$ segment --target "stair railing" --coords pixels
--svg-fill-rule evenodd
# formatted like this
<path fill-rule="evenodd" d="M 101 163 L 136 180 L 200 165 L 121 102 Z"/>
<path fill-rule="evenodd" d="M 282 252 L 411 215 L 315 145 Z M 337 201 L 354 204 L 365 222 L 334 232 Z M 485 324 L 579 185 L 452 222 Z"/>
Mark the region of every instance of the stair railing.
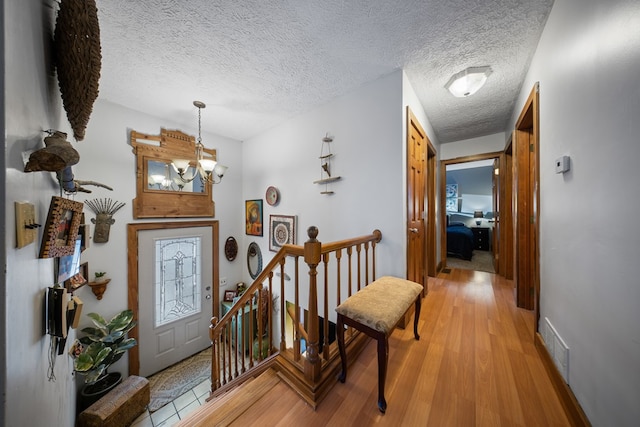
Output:
<path fill-rule="evenodd" d="M 209 336 L 212 342 L 212 382 L 211 391 L 222 391 L 232 387 L 250 373 L 256 373 L 267 368 L 266 362 L 273 362 L 278 355 L 288 362 L 280 365 L 300 372 L 300 381 L 310 389 L 315 389 L 323 379 L 323 368 L 338 356 L 337 346 L 330 335 L 330 318 L 343 297 L 348 297 L 375 279 L 375 249 L 382 236 L 380 231 L 376 230 L 370 235 L 324 244 L 317 240 L 318 229 L 312 226 L 308 230 L 308 239 L 303 246 L 284 245 L 222 318 L 212 317 Z M 279 305 L 280 340 L 278 349 L 272 344 L 277 341 L 273 337 L 274 310 L 273 303 L 274 275 L 279 275 L 280 294 Z M 284 269 L 287 262 L 292 263 L 294 270 L 293 289 L 285 282 L 289 279 Z M 286 337 L 287 315 L 291 318 L 293 342 L 288 345 Z M 300 280 L 301 258 L 307 265 L 308 280 Z M 300 302 L 301 289 L 308 292 L 308 301 L 305 308 Z M 293 293 L 293 305 L 286 303 L 287 290 Z M 347 342 L 356 335 L 358 331 L 348 331 Z M 307 311 L 301 320 L 301 309 Z M 301 352 L 303 342 L 307 348 Z"/>

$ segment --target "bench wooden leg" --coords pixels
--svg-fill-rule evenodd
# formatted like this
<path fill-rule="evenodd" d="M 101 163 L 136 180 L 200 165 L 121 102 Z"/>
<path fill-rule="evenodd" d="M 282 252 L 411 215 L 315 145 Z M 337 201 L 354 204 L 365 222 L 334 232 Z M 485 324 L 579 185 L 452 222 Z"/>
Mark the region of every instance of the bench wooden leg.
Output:
<path fill-rule="evenodd" d="M 378 363 L 378 384 L 379 388 L 378 405 L 379 410 L 383 413 L 385 413 L 387 405 L 384 395 L 385 386 L 387 369 L 389 348 L 388 339 L 386 335 L 382 333 L 377 333 L 376 336 L 377 341 Z"/>
<path fill-rule="evenodd" d="M 339 350 L 341 361 L 341 366 L 342 370 L 338 378 L 340 382 L 344 383 L 346 381 L 347 371 L 347 365 L 346 352 L 344 338 L 344 322 L 342 314 L 338 314 L 337 319 L 337 323 L 336 327 L 337 331 L 337 338 Z"/>
<path fill-rule="evenodd" d="M 414 336 L 416 340 L 417 340 L 421 339 L 418 333 L 418 322 L 420 314 L 421 306 L 421 295 L 418 295 L 418 296 L 415 302 L 415 306 L 414 327 Z"/>

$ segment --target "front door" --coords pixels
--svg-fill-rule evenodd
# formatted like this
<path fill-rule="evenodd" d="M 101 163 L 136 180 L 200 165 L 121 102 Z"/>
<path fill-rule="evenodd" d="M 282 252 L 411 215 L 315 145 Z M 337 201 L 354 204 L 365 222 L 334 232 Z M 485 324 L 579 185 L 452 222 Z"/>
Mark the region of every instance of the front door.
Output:
<path fill-rule="evenodd" d="M 193 227 L 187 228 L 139 231 L 138 264 L 139 313 L 138 317 L 140 364 L 140 376 L 148 376 L 176 363 L 208 347 L 210 343 L 208 332 L 213 306 L 213 267 L 211 263 L 213 244 L 210 227 Z"/>

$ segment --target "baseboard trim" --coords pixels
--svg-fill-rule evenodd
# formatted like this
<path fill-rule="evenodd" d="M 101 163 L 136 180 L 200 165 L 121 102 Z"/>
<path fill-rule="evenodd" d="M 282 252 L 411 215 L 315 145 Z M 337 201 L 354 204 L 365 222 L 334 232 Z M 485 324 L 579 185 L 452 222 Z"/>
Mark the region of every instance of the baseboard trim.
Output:
<path fill-rule="evenodd" d="M 540 333 L 535 333 L 535 346 L 541 358 L 547 372 L 550 378 L 568 418 L 572 426 L 581 427 L 591 427 L 591 425 L 575 396 L 555 365 Z"/>

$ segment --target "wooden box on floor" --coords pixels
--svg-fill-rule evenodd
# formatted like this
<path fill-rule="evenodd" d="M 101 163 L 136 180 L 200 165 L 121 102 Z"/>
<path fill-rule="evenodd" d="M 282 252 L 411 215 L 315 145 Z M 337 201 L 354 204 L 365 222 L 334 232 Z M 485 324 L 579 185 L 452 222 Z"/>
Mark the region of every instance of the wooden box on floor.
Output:
<path fill-rule="evenodd" d="M 138 416 L 144 412 L 150 401 L 150 387 L 147 379 L 139 376 L 130 376 L 103 397 L 81 413 L 78 418 L 77 423 L 77 427 L 110 427 L 130 425 Z"/>

